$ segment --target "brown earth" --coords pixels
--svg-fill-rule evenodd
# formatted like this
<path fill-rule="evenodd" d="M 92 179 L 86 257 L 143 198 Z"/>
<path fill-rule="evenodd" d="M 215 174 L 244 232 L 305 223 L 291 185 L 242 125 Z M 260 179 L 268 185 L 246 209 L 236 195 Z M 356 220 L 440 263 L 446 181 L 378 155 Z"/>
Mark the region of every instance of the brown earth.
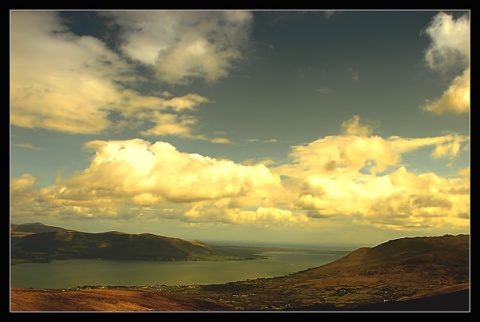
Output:
<path fill-rule="evenodd" d="M 11 304 L 10 311 L 14 312 L 27 311 L 31 312 L 40 311 L 96 311 L 119 312 L 150 311 L 221 311 L 228 310 L 228 307 L 222 305 L 167 292 L 160 292 L 151 290 L 133 289 L 97 289 L 75 290 L 65 290 L 29 289 L 13 288 L 11 291 Z"/>
<path fill-rule="evenodd" d="M 224 305 L 201 299 L 165 291 L 157 291 L 150 289 L 127 288 L 119 289 L 96 289 L 74 290 L 29 289 L 13 288 L 11 292 L 11 313 L 22 312 L 93 312 L 97 311 L 110 312 L 140 312 L 157 311 L 180 312 L 217 311 L 237 311 L 229 304 Z M 401 298 L 394 302 L 380 303 L 360 306 L 353 308 L 339 308 L 329 304 L 317 304 L 290 308 L 290 311 L 378 311 L 469 311 L 469 283 L 464 283 L 457 285 L 445 287 L 427 294 L 421 294 Z"/>

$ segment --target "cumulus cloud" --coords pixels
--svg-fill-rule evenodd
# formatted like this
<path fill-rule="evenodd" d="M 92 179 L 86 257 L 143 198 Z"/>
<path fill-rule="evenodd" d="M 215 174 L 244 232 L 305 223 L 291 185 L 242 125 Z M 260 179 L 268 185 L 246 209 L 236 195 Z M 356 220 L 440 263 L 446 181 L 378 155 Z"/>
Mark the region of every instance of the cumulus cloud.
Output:
<path fill-rule="evenodd" d="M 356 223 L 398 230 L 413 228 L 425 228 L 452 224 L 463 228 L 468 227 L 470 188 L 468 168 L 461 171 L 458 178 L 445 178 L 431 172 L 419 174 L 408 171 L 401 158 L 404 154 L 422 148 L 431 148 L 430 158 L 435 159 L 445 158 L 450 162 L 455 158 L 468 146 L 469 138 L 461 135 L 451 134 L 436 137 L 418 138 L 391 137 L 387 139 L 371 135 L 371 128 L 362 124 L 358 115 L 342 123 L 343 134 L 336 136 L 328 136 L 306 144 L 292 147 L 290 163 L 272 167 L 272 171 L 286 178 L 283 183 L 292 193 L 283 195 L 284 200 L 292 202 L 291 207 L 304 210 L 310 219 L 324 220 L 328 218 L 349 216 L 354 219 Z"/>
<path fill-rule="evenodd" d="M 140 134 L 149 136 L 150 135 L 174 135 L 184 137 L 188 137 L 193 138 L 194 136 L 190 134 L 192 125 L 198 122 L 194 117 L 187 115 L 180 115 L 172 113 L 163 113 L 156 111 L 150 111 L 148 112 L 144 112 L 140 114 L 141 118 L 153 122 L 155 125 L 147 130 L 139 132 Z"/>
<path fill-rule="evenodd" d="M 14 216 L 16 218 L 23 216 L 29 216 L 33 213 L 34 214 L 43 207 L 39 201 L 41 198 L 41 194 L 40 190 L 35 187 L 37 180 L 34 176 L 28 173 L 25 173 L 19 177 L 10 178 L 10 208 L 11 216 Z"/>
<path fill-rule="evenodd" d="M 67 183 L 81 186 L 87 184 L 93 189 L 107 185 L 121 189 L 123 193 L 146 193 L 161 199 L 176 202 L 185 202 L 233 197 L 245 195 L 257 189 L 266 189 L 280 186 L 279 178 L 271 174 L 265 166 L 243 166 L 227 160 L 219 160 L 195 154 L 181 153 L 168 143 L 164 142 L 149 143 L 139 139 L 124 141 L 90 141 L 87 146 L 97 151 L 90 167 L 82 173 L 70 178 Z"/>
<path fill-rule="evenodd" d="M 400 164 L 402 159 L 402 154 L 426 147 L 432 147 L 431 157 L 436 159 L 445 158 L 452 160 L 458 155 L 462 147 L 469 143 L 469 137 L 455 134 L 450 134 L 442 136 L 427 138 L 409 138 L 391 137 L 386 139 L 378 136 L 370 135 L 373 127 L 361 124 L 359 116 L 355 116 L 341 124 L 343 134 L 336 136 L 327 136 L 304 145 L 293 146 L 290 155 L 295 163 L 280 166 L 277 170 L 284 174 L 292 177 L 303 178 L 313 174 L 319 174 L 328 176 L 339 175 L 352 175 L 360 172 L 373 174 L 391 169 Z"/>
<path fill-rule="evenodd" d="M 214 207 L 208 206 L 204 207 L 200 206 L 195 206 L 188 210 L 185 215 L 191 222 L 199 219 L 204 220 L 209 217 L 211 221 L 233 224 L 255 224 L 262 223 L 263 227 L 278 226 L 296 224 L 302 224 L 309 221 L 309 217 L 300 212 L 296 212 L 291 210 L 274 207 L 260 207 L 251 210 L 247 209 L 222 207 L 218 205 Z"/>
<path fill-rule="evenodd" d="M 303 225 L 349 217 L 355 224 L 373 226 L 383 229 L 403 230 L 442 227 L 468 228 L 470 215 L 470 167 L 464 168 L 446 178 L 432 172 L 416 173 L 411 171 L 401 162 L 403 154 L 422 148 L 431 148 L 431 158 L 451 160 L 464 150 L 469 138 L 454 134 L 425 138 L 377 137 L 368 132 L 358 116 L 341 124 L 344 133 L 337 136 L 328 136 L 306 144 L 292 147 L 291 162 L 281 165 L 268 161 L 258 163 L 242 164 L 192 153 L 178 151 L 173 145 L 163 141 L 151 143 L 141 139 L 104 141 L 100 140 L 89 141 L 85 146 L 94 153 L 88 168 L 67 178 L 58 178 L 55 185 L 35 188 L 36 179 L 28 174 L 11 180 L 12 203 L 11 207 L 12 219 L 34 212 L 52 216 L 65 216 L 87 218 L 119 218 L 152 221 L 162 218 L 175 219 L 192 224 L 211 223 L 258 225 L 266 226 Z"/>
<path fill-rule="evenodd" d="M 193 153 L 181 153 L 171 144 L 159 141 L 152 144 L 139 138 L 125 141 L 91 141 L 86 144 L 86 148 L 92 149 L 95 153 L 88 168 L 65 179 L 59 178 L 57 184 L 37 190 L 37 198 L 27 204 L 37 203 L 52 213 L 70 214 L 84 217 L 97 216 L 119 216 L 139 207 L 153 207 L 161 214 L 159 208 L 169 208 L 173 204 L 191 204 L 205 208 L 206 204 L 215 203 L 217 208 L 232 209 L 264 204 L 266 209 L 272 205 L 266 200 L 281 187 L 280 178 L 270 172 L 266 166 L 260 164 L 251 166 L 238 164 L 228 160 L 220 160 Z M 33 177 L 27 175 L 12 180 L 13 191 L 19 196 L 23 195 L 34 183 Z M 285 218 L 275 211 L 259 210 L 255 212 L 258 218 Z M 13 208 L 18 211 L 23 205 L 17 202 Z M 229 217 L 234 215 L 230 209 L 223 212 Z M 178 218 L 188 220 L 185 214 L 179 214 Z M 237 214 L 236 216 L 245 216 L 250 213 Z M 186 206 L 178 209 L 187 212 Z M 223 221 L 233 221 L 224 217 Z"/>
<path fill-rule="evenodd" d="M 427 100 L 423 108 L 426 111 L 432 112 L 439 115 L 449 112 L 458 113 L 468 113 L 470 109 L 470 25 L 468 13 L 455 19 L 452 15 L 442 12 L 434 17 L 424 32 L 431 38 L 431 43 L 425 53 L 425 59 L 429 67 L 444 74 L 456 70 L 460 68 L 463 72 L 452 80 L 451 84 L 439 99 L 433 101 Z"/>
<path fill-rule="evenodd" d="M 469 181 L 461 178 L 447 179 L 431 173 L 427 173 L 418 175 L 408 171 L 403 165 L 397 170 L 382 176 L 357 176 L 357 178 L 332 178 L 317 176 L 310 176 L 305 180 L 302 193 L 297 200 L 297 206 L 314 212 L 315 216 L 354 216 L 358 222 L 382 228 L 405 230 L 413 227 L 420 228 L 426 228 L 437 225 L 447 225 L 451 223 L 463 227 L 468 227 L 469 223 L 463 219 L 469 218 Z"/>
<path fill-rule="evenodd" d="M 16 178 L 12 178 L 10 184 L 10 188 L 12 192 L 25 190 L 31 187 L 35 184 L 36 180 L 37 179 L 30 174 L 26 173 L 21 176 Z"/>
<path fill-rule="evenodd" d="M 424 32 L 431 38 L 431 43 L 425 53 L 425 58 L 427 63 L 431 68 L 439 70 L 449 69 L 458 64 L 465 66 L 469 66 L 470 52 L 470 24 L 468 14 L 465 14 L 455 19 L 453 15 L 443 12 L 439 12 L 432 20 L 430 24 Z"/>
<path fill-rule="evenodd" d="M 443 94 L 440 98 L 434 101 L 427 100 L 423 108 L 425 111 L 432 112 L 438 115 L 441 115 L 447 112 L 457 113 L 458 114 L 469 113 L 470 107 L 470 69 L 467 69 L 460 75 L 454 78 L 450 86 Z"/>
<path fill-rule="evenodd" d="M 371 134 L 373 130 L 371 126 L 363 124 L 360 124 L 360 118 L 357 114 L 355 116 L 348 120 L 343 122 L 341 125 L 342 130 L 345 135 L 352 135 L 367 136 Z"/>
<path fill-rule="evenodd" d="M 193 78 L 199 78 L 208 81 L 214 81 L 227 75 L 237 62 L 241 60 L 248 40 L 253 18 L 252 13 L 245 11 L 113 11 L 103 13 L 111 17 L 121 29 L 121 48 L 124 54 L 130 58 L 149 66 L 154 66 L 158 77 L 163 81 L 174 84 L 184 83 Z"/>
<path fill-rule="evenodd" d="M 10 120 L 12 125 L 28 128 L 41 128 L 54 131 L 72 133 L 95 134 L 126 127 L 135 128 L 142 126 L 151 126 L 143 133 L 147 135 L 175 135 L 196 138 L 193 127 L 196 122 L 194 112 L 198 105 L 208 102 L 207 98 L 194 93 L 188 93 L 182 96 L 174 96 L 168 92 L 152 95 L 143 94 L 131 86 L 133 81 L 141 78 L 131 64 L 107 46 L 102 40 L 89 36 L 78 36 L 68 30 L 58 13 L 47 11 L 13 11 L 11 15 L 11 68 L 10 84 L 11 106 Z"/>
<path fill-rule="evenodd" d="M 38 127 L 61 131 L 72 132 L 97 133 L 110 125 L 106 109 L 118 98 L 118 89 L 112 81 L 106 77 L 116 77 L 127 67 L 97 39 L 90 37 L 76 37 L 67 31 L 57 14 L 50 12 L 21 12 L 12 12 L 11 27 L 11 68 L 10 89 L 12 106 L 11 111 L 11 121 L 14 125 L 31 128 Z"/>

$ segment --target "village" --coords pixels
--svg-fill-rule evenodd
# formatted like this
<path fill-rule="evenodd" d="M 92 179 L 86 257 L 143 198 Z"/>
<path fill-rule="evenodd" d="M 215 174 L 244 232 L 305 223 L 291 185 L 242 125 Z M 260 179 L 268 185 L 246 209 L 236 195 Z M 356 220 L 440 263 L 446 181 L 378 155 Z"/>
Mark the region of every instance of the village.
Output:
<path fill-rule="evenodd" d="M 387 286 L 381 282 L 370 285 L 345 286 L 318 288 L 300 288 L 284 290 L 280 287 L 276 289 L 271 285 L 265 284 L 267 279 L 260 279 L 222 284 L 200 285 L 168 285 L 134 286 L 86 285 L 63 289 L 62 291 L 100 289 L 139 289 L 150 291 L 175 293 L 185 295 L 230 307 L 234 310 L 244 311 L 271 310 L 294 310 L 298 308 L 313 306 L 320 306 L 340 308 L 349 308 L 357 305 L 393 301 L 416 294 L 418 290 L 404 286 Z"/>

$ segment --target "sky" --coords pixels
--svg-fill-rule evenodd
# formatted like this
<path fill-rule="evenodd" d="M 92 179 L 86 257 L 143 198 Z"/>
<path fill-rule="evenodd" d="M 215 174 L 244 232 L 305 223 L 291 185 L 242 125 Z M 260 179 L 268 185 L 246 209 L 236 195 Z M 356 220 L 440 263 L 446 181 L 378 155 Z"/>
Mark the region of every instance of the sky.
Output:
<path fill-rule="evenodd" d="M 10 222 L 18 224 L 34 222 L 87 232 L 120 231 L 130 233 L 150 233 L 189 240 L 251 244 L 340 245 L 372 246 L 401 237 L 470 233 L 470 11 L 449 10 L 225 10 L 90 10 L 86 11 L 12 10 L 10 14 Z"/>

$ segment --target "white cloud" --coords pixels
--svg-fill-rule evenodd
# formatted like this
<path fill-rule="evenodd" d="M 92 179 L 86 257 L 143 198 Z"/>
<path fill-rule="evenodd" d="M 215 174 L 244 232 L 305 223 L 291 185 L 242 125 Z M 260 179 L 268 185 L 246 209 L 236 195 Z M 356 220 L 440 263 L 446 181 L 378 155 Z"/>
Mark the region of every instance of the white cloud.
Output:
<path fill-rule="evenodd" d="M 305 180 L 302 192 L 296 202 L 297 207 L 314 211 L 317 216 L 321 215 L 326 217 L 335 216 L 353 216 L 356 221 L 373 226 L 398 230 L 407 230 L 412 227 L 419 228 L 428 228 L 432 226 L 445 226 L 452 225 L 465 228 L 469 227 L 469 209 L 470 192 L 468 179 L 446 179 L 431 173 L 417 175 L 407 171 L 405 167 L 400 167 L 399 169 L 384 176 L 357 176 L 357 178 L 332 178 L 312 175 Z"/>
<path fill-rule="evenodd" d="M 440 98 L 431 102 L 429 99 L 422 108 L 427 111 L 440 115 L 446 112 L 461 113 L 468 113 L 470 109 L 470 25 L 468 13 L 455 19 L 452 15 L 442 12 L 434 17 L 425 32 L 431 39 L 431 43 L 425 53 L 425 59 L 429 67 L 440 72 L 445 74 L 451 71 L 455 71 L 460 67 L 463 71 L 461 74 L 455 77 L 449 87 Z"/>
<path fill-rule="evenodd" d="M 430 25 L 426 28 L 425 32 L 431 39 L 431 43 L 425 54 L 425 58 L 429 66 L 434 69 L 441 70 L 452 68 L 457 64 L 468 66 L 470 58 L 470 22 L 467 13 L 455 19 L 452 15 L 441 12 L 432 19 Z"/>
<path fill-rule="evenodd" d="M 191 126 L 195 124 L 197 120 L 191 116 L 181 115 L 170 113 L 163 113 L 156 111 L 150 111 L 137 114 L 137 116 L 141 116 L 142 119 L 149 120 L 155 124 L 152 128 L 140 132 L 140 134 L 145 135 L 173 135 L 183 137 L 195 138 L 190 134 L 191 130 Z"/>
<path fill-rule="evenodd" d="M 447 112 L 458 113 L 456 114 L 469 113 L 470 109 L 470 69 L 467 69 L 460 75 L 454 78 L 450 86 L 443 94 L 441 98 L 432 102 L 427 100 L 423 108 L 425 111 L 432 112 L 438 115 L 441 115 Z"/>
<path fill-rule="evenodd" d="M 86 147 L 95 151 L 90 167 L 65 179 L 58 179 L 57 184 L 37 190 L 38 197 L 26 203 L 17 203 L 12 212 L 14 215 L 27 204 L 37 204 L 53 213 L 60 213 L 86 217 L 93 216 L 119 216 L 133 207 L 168 207 L 172 204 L 207 203 L 216 202 L 244 207 L 250 207 L 253 203 L 261 205 L 261 199 L 267 198 L 281 188 L 280 178 L 271 173 L 265 165 L 250 166 L 237 164 L 228 160 L 219 160 L 192 153 L 182 153 L 168 143 L 159 141 L 152 144 L 139 138 L 125 141 L 92 141 L 87 143 Z M 34 182 L 32 176 L 27 176 L 12 179 L 13 191 L 20 197 Z M 180 219 L 184 216 L 179 214 Z"/>
<path fill-rule="evenodd" d="M 158 77 L 163 81 L 174 84 L 184 83 L 191 78 L 197 78 L 214 81 L 227 75 L 237 62 L 243 58 L 243 52 L 247 44 L 253 18 L 251 13 L 246 11 L 113 11 L 103 13 L 114 18 L 116 23 L 121 27 L 121 47 L 125 55 L 146 65 L 155 67 Z"/>
<path fill-rule="evenodd" d="M 208 218 L 212 221 L 234 224 L 260 224 L 264 227 L 277 226 L 296 224 L 302 224 L 310 220 L 306 215 L 300 212 L 294 212 L 290 210 L 273 207 L 260 207 L 253 210 L 223 207 L 219 206 L 213 207 L 210 205 L 205 207 L 199 206 L 193 207 L 186 212 L 185 215 L 191 221 L 199 220 L 204 221 Z"/>
<path fill-rule="evenodd" d="M 13 125 L 28 128 L 41 128 L 61 132 L 91 134 L 101 133 L 113 128 L 152 126 L 143 133 L 159 135 L 177 135 L 193 138 L 199 137 L 194 134 L 195 117 L 191 113 L 201 104 L 209 100 L 193 92 L 175 98 L 171 93 L 165 92 L 155 96 L 142 94 L 134 89 L 125 87 L 133 80 L 140 77 L 132 66 L 100 40 L 89 36 L 77 36 L 68 30 L 56 12 L 44 11 L 13 11 L 11 22 L 11 76 L 10 81 L 11 109 L 10 120 Z"/>
<path fill-rule="evenodd" d="M 371 134 L 373 130 L 372 127 L 368 125 L 360 124 L 360 116 L 356 115 L 350 119 L 346 121 L 342 122 L 341 127 L 345 135 L 352 135 L 367 136 Z"/>
<path fill-rule="evenodd" d="M 99 140 L 88 142 L 85 146 L 94 152 L 90 165 L 84 170 L 64 179 L 59 178 L 54 186 L 35 188 L 35 177 L 27 174 L 11 180 L 12 203 L 11 207 L 12 219 L 35 212 L 57 217 L 138 219 L 150 221 L 162 218 L 175 219 L 193 224 L 206 223 L 241 224 L 266 226 L 311 224 L 317 221 L 325 221 L 327 225 L 340 217 L 349 218 L 355 224 L 395 230 L 426 229 L 433 227 L 452 227 L 464 229 L 470 225 L 470 168 L 465 168 L 447 178 L 431 172 L 413 173 L 400 163 L 402 155 L 419 148 L 432 147 L 431 158 L 454 158 L 465 148 L 468 138 L 453 134 L 428 138 L 411 138 L 367 136 L 365 129 L 336 136 L 328 136 L 305 145 L 292 147 L 291 162 L 280 166 L 267 162 L 245 165 L 192 153 L 181 152 L 169 143 L 160 141 L 152 143 L 140 139 L 103 141 Z M 360 119 L 355 117 L 344 123 L 344 128 L 362 128 Z"/>
<path fill-rule="evenodd" d="M 228 144 L 232 143 L 230 139 L 222 137 L 216 137 L 218 138 L 214 138 L 210 140 L 211 142 L 215 143 L 224 144 Z"/>
<path fill-rule="evenodd" d="M 118 88 L 108 77 L 118 77 L 127 67 L 97 39 L 90 37 L 76 37 L 67 31 L 56 14 L 52 12 L 25 12 L 12 12 L 11 27 L 11 67 L 10 90 L 12 107 L 11 121 L 14 125 L 31 128 L 38 127 L 59 131 L 72 132 L 97 133 L 110 125 L 107 110 L 118 96 Z"/>
<path fill-rule="evenodd" d="M 370 127 L 362 125 L 357 116 L 341 124 L 345 134 L 337 136 L 328 136 L 304 145 L 292 146 L 292 162 L 272 168 L 272 172 L 288 177 L 282 183 L 291 193 L 284 192 L 282 197 L 292 209 L 303 209 L 313 218 L 322 219 L 336 217 L 352 217 L 356 223 L 398 230 L 453 225 L 464 228 L 468 227 L 470 188 L 468 168 L 458 173 L 462 177 L 446 178 L 430 172 L 419 174 L 412 173 L 401 163 L 403 154 L 422 148 L 432 147 L 431 158 L 436 159 L 444 158 L 451 162 L 469 143 L 468 137 L 455 134 L 426 138 L 408 138 L 392 137 L 385 139 L 378 136 L 367 136 L 372 131 Z"/>
<path fill-rule="evenodd" d="M 11 192 L 21 191 L 31 187 L 35 184 L 36 180 L 37 179 L 30 174 L 26 173 L 27 174 L 23 174 L 21 177 L 13 178 L 11 179 L 10 184 L 10 188 Z M 14 195 L 14 194 L 15 193 L 11 194 Z"/>
<path fill-rule="evenodd" d="M 377 136 L 370 135 L 372 131 L 372 126 L 361 124 L 359 116 L 355 116 L 341 124 L 343 134 L 338 136 L 327 136 L 304 145 L 293 146 L 290 156 L 294 159 L 294 163 L 280 166 L 276 169 L 277 173 L 296 178 L 303 178 L 315 174 L 328 176 L 351 175 L 361 172 L 374 174 L 392 169 L 400 164 L 403 154 L 425 147 L 433 147 L 431 155 L 434 159 L 445 158 L 452 160 L 457 156 L 463 146 L 469 142 L 469 137 L 453 134 L 428 138 L 409 138 L 391 137 L 387 139 Z"/>

